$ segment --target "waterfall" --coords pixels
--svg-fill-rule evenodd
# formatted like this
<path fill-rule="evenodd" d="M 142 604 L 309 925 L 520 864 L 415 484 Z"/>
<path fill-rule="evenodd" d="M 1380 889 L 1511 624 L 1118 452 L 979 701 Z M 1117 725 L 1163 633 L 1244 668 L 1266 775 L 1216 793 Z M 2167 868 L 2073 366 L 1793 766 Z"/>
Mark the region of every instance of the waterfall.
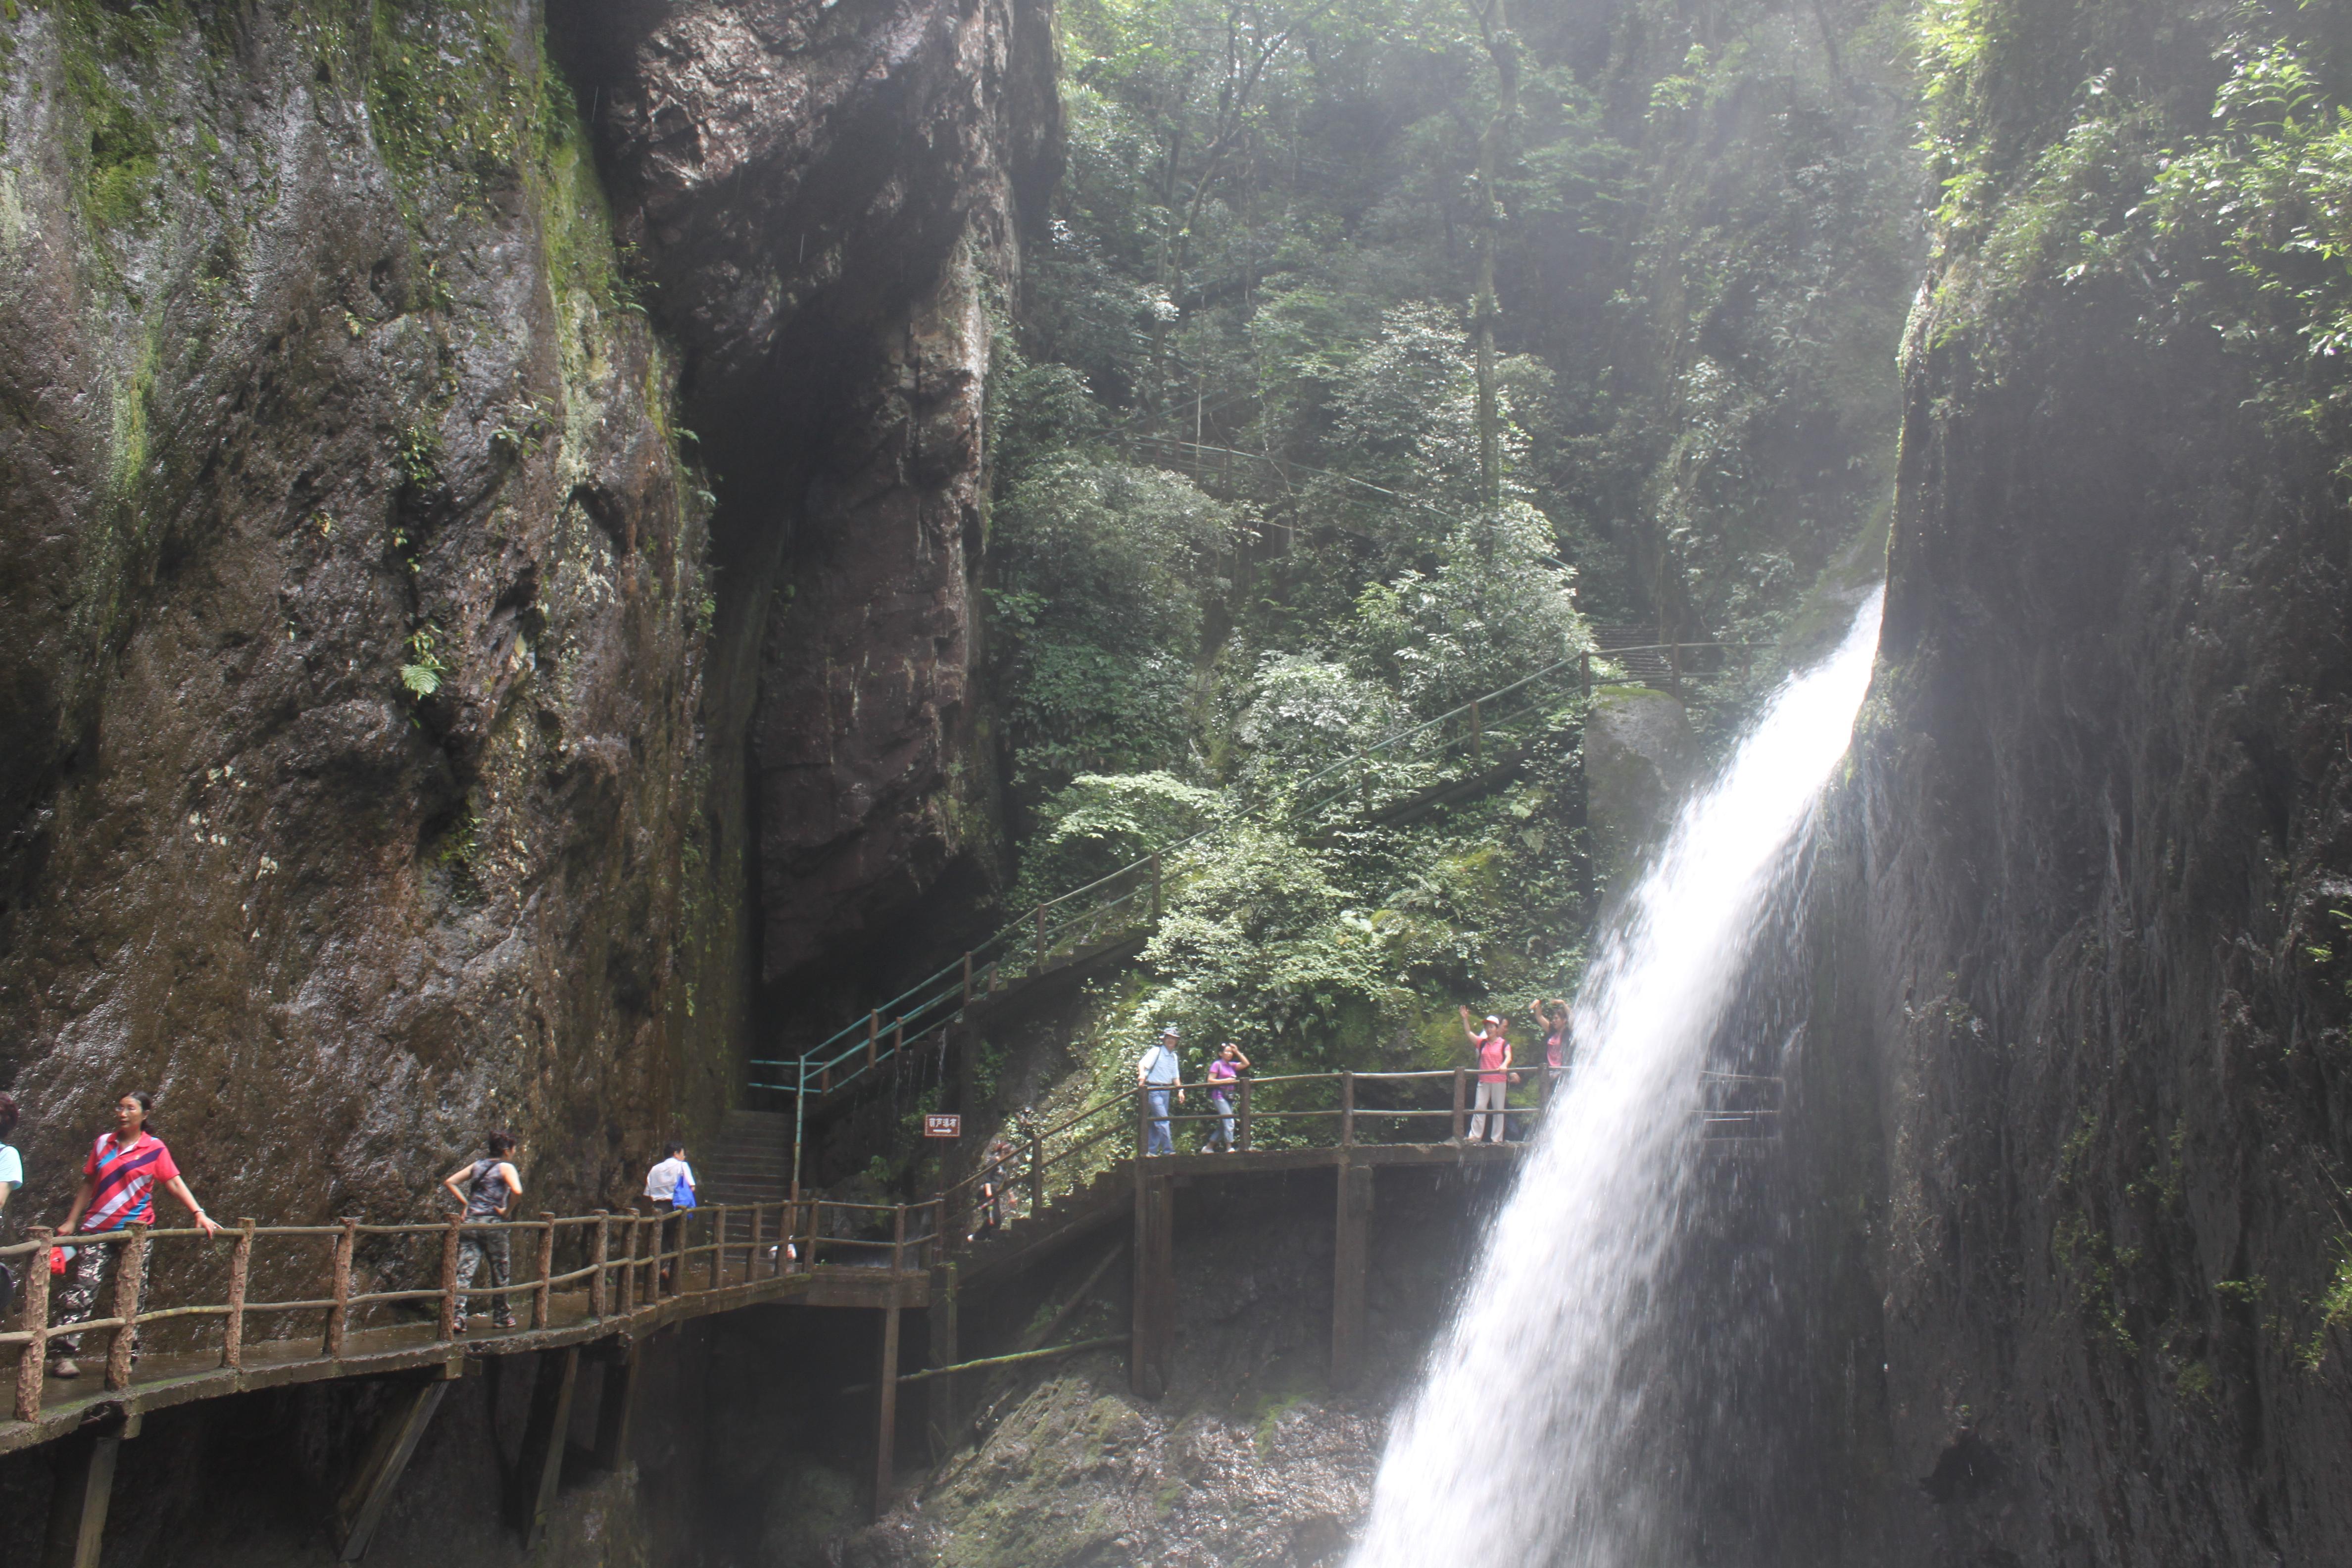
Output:
<path fill-rule="evenodd" d="M 1844 753 L 1871 675 L 1880 602 L 1873 594 L 1834 654 L 1781 685 L 1719 776 L 1685 804 L 1666 841 L 1602 938 L 1574 1004 L 1578 1057 L 1510 1196 L 1490 1226 L 1454 1315 L 1391 1432 L 1352 1568 L 1420 1568 L 1460 1563 L 1507 1568 L 1657 1568 L 1680 1558 L 1671 1470 L 1644 1436 L 1668 1398 L 1677 1347 L 1656 1343 L 1668 1263 L 1707 1169 L 1698 1127 L 1710 1051 L 1831 773 Z"/>

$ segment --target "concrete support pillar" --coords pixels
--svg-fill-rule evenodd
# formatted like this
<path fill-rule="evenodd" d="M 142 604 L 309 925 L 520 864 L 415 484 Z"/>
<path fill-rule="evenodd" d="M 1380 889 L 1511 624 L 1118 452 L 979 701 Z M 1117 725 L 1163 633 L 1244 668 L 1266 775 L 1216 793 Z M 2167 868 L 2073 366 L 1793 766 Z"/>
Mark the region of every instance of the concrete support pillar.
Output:
<path fill-rule="evenodd" d="M 369 1449 L 336 1502 L 329 1526 L 339 1562 L 360 1562 L 383 1518 L 402 1475 L 450 1384 L 446 1379 L 436 1378 L 400 1385 L 391 1405 L 379 1421 Z"/>
<path fill-rule="evenodd" d="M 615 1349 L 605 1363 L 598 1404 L 594 1458 L 595 1468 L 608 1473 L 619 1470 L 625 1462 L 628 1438 L 640 1373 L 641 1347 L 632 1340 Z"/>
<path fill-rule="evenodd" d="M 122 1433 L 111 1431 L 76 1436 L 58 1443 L 54 1458 L 54 1481 L 42 1568 L 97 1568 Z"/>
<path fill-rule="evenodd" d="M 558 1493 L 580 1358 L 578 1346 L 539 1352 L 530 1409 L 516 1475 L 512 1513 L 526 1551 L 535 1550 L 542 1538 Z"/>
<path fill-rule="evenodd" d="M 1151 1163 L 1139 1157 L 1134 1163 L 1137 1172 L 1130 1377 L 1131 1390 L 1139 1397 L 1156 1400 L 1164 1394 L 1171 1379 L 1174 1339 L 1173 1179 L 1150 1173 Z"/>
<path fill-rule="evenodd" d="M 883 1343 L 880 1362 L 877 1456 L 873 1515 L 878 1520 L 887 1510 L 893 1479 L 901 1311 L 894 1281 L 892 1299 L 885 1312 Z"/>
<path fill-rule="evenodd" d="M 958 1265 L 951 1260 L 934 1265 L 930 1270 L 927 1310 L 929 1363 L 935 1367 L 955 1364 L 960 1361 L 957 1287 Z M 959 1375 L 951 1373 L 929 1378 L 927 1419 L 929 1444 L 934 1464 L 941 1463 L 957 1444 L 962 1417 L 958 1394 Z"/>
<path fill-rule="evenodd" d="M 1336 1389 L 1353 1388 L 1362 1372 L 1366 1331 L 1366 1294 L 1370 1222 L 1373 1206 L 1373 1168 L 1344 1163 L 1338 1168 L 1334 1268 L 1330 1384 Z"/>

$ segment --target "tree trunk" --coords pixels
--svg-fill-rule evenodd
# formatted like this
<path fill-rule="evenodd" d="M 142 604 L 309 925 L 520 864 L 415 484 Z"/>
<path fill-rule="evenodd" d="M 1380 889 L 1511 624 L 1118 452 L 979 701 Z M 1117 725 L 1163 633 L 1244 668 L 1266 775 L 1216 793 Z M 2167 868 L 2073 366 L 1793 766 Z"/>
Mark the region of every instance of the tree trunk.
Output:
<path fill-rule="evenodd" d="M 1507 142 L 1517 116 L 1518 65 L 1517 37 L 1509 31 L 1505 0 L 1472 0 L 1482 35 L 1496 74 L 1495 111 L 1479 142 L 1477 173 L 1479 240 L 1474 318 L 1475 337 L 1481 500 L 1488 509 L 1500 502 L 1500 419 L 1495 331 L 1497 310 L 1496 276 L 1501 217 L 1497 184 L 1507 153 Z"/>

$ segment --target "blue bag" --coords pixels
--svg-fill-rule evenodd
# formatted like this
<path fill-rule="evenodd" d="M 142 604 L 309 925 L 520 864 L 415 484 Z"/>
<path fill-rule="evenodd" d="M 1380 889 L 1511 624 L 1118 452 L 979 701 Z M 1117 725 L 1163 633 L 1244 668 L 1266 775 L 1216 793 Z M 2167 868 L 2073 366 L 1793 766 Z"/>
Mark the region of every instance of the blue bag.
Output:
<path fill-rule="evenodd" d="M 696 1194 L 690 1182 L 682 1175 L 676 1181 L 673 1195 L 674 1209 L 681 1211 L 697 1207 Z"/>

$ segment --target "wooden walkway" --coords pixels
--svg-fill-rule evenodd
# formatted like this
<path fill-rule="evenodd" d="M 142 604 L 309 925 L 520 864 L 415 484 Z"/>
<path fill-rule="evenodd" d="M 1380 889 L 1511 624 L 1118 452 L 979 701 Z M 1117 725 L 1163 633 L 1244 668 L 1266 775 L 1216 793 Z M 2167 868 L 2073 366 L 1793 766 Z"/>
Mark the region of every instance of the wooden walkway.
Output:
<path fill-rule="evenodd" d="M 47 1444 L 62 1444 L 45 1561 L 52 1568 L 96 1568 L 119 1447 L 153 1411 L 264 1389 L 352 1378 L 393 1380 L 404 1387 L 332 1511 L 332 1533 L 341 1561 L 359 1559 L 447 1385 L 481 1357 L 532 1356 L 538 1372 L 510 1515 L 527 1547 L 537 1544 L 555 1498 L 574 1386 L 583 1357 L 604 1365 L 596 1462 L 618 1466 L 635 1399 L 638 1345 L 649 1333 L 689 1320 L 772 1303 L 881 1310 L 894 1331 L 901 1310 L 927 1306 L 942 1246 L 937 1205 L 848 1205 L 815 1198 L 709 1207 L 669 1217 L 625 1213 L 518 1220 L 499 1225 L 257 1226 L 249 1219 L 211 1239 L 196 1230 L 142 1227 L 61 1239 L 43 1227 L 0 1255 L 24 1272 L 18 1328 L 0 1335 L 17 1353 L 11 1418 L 0 1422 L 0 1456 Z M 49 1324 L 49 1254 L 62 1243 L 114 1250 L 110 1314 L 68 1326 Z M 486 1315 L 462 1318 L 456 1281 L 461 1240 L 490 1230 L 503 1235 L 519 1266 L 505 1295 L 518 1326 L 498 1330 Z M 355 1255 L 362 1248 L 415 1247 L 437 1243 L 440 1282 L 416 1289 L 355 1290 Z M 296 1280 L 325 1253 L 320 1295 L 289 1300 L 257 1300 L 247 1288 L 254 1279 Z M 48 1374 L 48 1342 L 66 1332 L 85 1336 L 74 1380 Z M 367 1323 L 404 1309 L 426 1311 L 426 1321 Z M 465 1305 L 487 1309 L 499 1293 L 477 1289 Z M 558 1270 L 565 1249 L 586 1255 L 581 1268 Z M 254 1326 L 276 1328 L 277 1337 L 250 1338 Z M 173 1266 L 151 1282 L 158 1258 Z M 209 1287 L 218 1263 L 226 1284 Z"/>

